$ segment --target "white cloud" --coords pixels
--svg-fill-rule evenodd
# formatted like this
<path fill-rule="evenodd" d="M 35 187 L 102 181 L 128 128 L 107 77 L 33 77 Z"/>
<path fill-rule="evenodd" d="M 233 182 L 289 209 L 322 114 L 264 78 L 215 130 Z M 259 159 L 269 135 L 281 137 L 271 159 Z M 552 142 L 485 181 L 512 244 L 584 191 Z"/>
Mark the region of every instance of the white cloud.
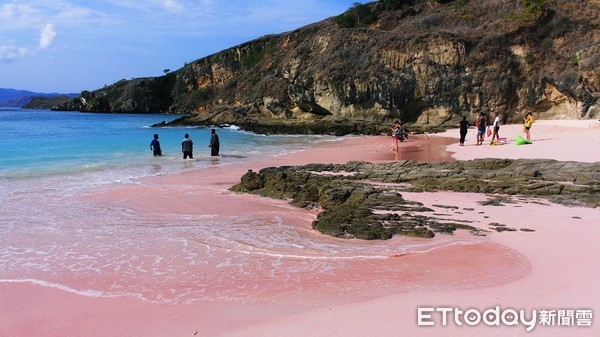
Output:
<path fill-rule="evenodd" d="M 55 28 L 53 24 L 45 24 L 42 29 L 39 41 L 39 49 L 46 49 L 50 47 L 52 45 L 57 34 L 55 30 Z"/>
<path fill-rule="evenodd" d="M 26 48 L 19 48 L 14 46 L 8 45 L 0 45 L 0 62 L 8 62 L 12 61 L 18 57 L 23 56 L 24 56 L 30 53 Z"/>
<path fill-rule="evenodd" d="M 25 1 L 23 4 L 18 2 L 5 4 L 0 4 L 0 30 L 9 31 L 28 30 L 48 22 L 61 22 L 61 26 L 69 27 L 95 26 L 108 24 L 112 24 L 116 21 L 113 16 L 100 10 L 96 10 L 88 7 L 83 7 L 74 2 L 66 0 L 38 0 L 34 1 Z"/>
<path fill-rule="evenodd" d="M 7 4 L 3 4 L 0 8 L 0 27 L 4 30 L 22 29 L 28 27 L 32 21 L 37 20 L 37 14 L 35 10 L 30 6 L 26 4 L 9 3 Z"/>
<path fill-rule="evenodd" d="M 184 7 L 183 6 L 183 5 L 176 0 L 164 0 L 163 3 L 163 5 L 167 10 L 168 11 L 172 13 L 178 13 L 182 11 Z"/>

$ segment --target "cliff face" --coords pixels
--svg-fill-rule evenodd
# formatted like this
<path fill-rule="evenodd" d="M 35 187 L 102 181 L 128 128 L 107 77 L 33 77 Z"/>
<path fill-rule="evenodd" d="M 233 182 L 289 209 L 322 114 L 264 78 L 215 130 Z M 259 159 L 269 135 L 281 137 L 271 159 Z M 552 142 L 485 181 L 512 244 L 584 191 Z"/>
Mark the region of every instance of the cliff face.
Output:
<path fill-rule="evenodd" d="M 509 0 L 457 1 L 415 1 L 395 1 L 397 9 L 386 9 L 383 2 L 366 5 L 375 18 L 369 25 L 357 24 L 355 28 L 341 28 L 338 20 L 330 19 L 287 33 L 264 37 L 198 60 L 162 77 L 121 81 L 111 86 L 88 93 L 59 108 L 69 110 L 128 112 L 168 112 L 194 114 L 176 121 L 180 124 L 236 124 L 246 129 L 264 132 L 376 132 L 395 119 L 417 125 L 433 125 L 454 124 L 464 114 L 472 121 L 479 112 L 500 113 L 505 122 L 518 122 L 529 111 L 533 111 L 537 118 L 595 118 L 600 116 L 600 1 L 573 0 L 525 1 Z M 527 3 L 537 3 L 539 7 L 528 7 Z"/>

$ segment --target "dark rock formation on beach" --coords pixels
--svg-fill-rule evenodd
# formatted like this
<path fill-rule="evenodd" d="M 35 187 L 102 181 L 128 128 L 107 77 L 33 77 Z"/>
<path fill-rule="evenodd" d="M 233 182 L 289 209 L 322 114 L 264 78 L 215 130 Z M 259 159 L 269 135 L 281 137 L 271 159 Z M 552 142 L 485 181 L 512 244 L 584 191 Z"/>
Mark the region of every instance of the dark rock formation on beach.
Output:
<path fill-rule="evenodd" d="M 584 0 L 478 1 L 387 0 L 355 6 L 341 15 L 286 33 L 263 37 L 197 60 L 161 77 L 122 80 L 114 84 L 82 95 L 58 108 L 62 110 L 121 112 L 167 112 L 190 114 L 167 125 L 239 125 L 242 129 L 265 133 L 379 133 L 398 118 L 409 125 L 427 126 L 456 125 L 460 116 L 465 115 L 472 121 L 479 112 L 500 113 L 504 123 L 519 122 L 527 111 L 534 111 L 536 119 L 563 118 L 595 118 L 599 116 L 600 84 L 600 2 Z"/>
<path fill-rule="evenodd" d="M 232 187 L 232 191 L 253 193 L 279 199 L 292 199 L 291 204 L 300 207 L 309 208 L 318 207 L 324 209 L 313 224 L 313 228 L 332 236 L 348 238 L 373 239 L 388 239 L 397 234 L 430 238 L 434 236 L 434 232 L 453 232 L 457 226 L 477 230 L 470 227 L 443 221 L 421 214 L 413 215 L 412 213 L 434 212 L 420 204 L 404 200 L 397 191 L 378 188 L 373 185 L 338 176 L 313 172 L 312 169 L 327 169 L 327 166 L 311 165 L 302 167 L 265 168 L 258 173 L 250 171 L 243 176 L 240 183 Z M 392 212 L 405 212 L 401 215 Z M 387 213 L 375 213 L 379 211 Z"/>
<path fill-rule="evenodd" d="M 513 196 L 542 198 L 555 202 L 569 205 L 600 206 L 600 163 L 563 162 L 552 160 L 477 159 L 472 161 L 431 163 L 410 161 L 376 164 L 365 162 L 350 162 L 346 164 L 313 164 L 302 166 L 269 167 L 256 172 L 249 171 L 241 179 L 240 183 L 232 187 L 232 191 L 256 194 L 277 199 L 289 199 L 293 205 L 306 208 L 323 208 L 312 228 L 333 236 L 368 239 L 386 239 L 395 234 L 425 237 L 432 237 L 435 232 L 452 232 L 458 228 L 478 230 L 470 225 L 451 221 L 442 221 L 431 216 L 432 211 L 421 204 L 406 200 L 401 196 L 401 191 L 436 191 L 440 190 L 496 194 Z"/>

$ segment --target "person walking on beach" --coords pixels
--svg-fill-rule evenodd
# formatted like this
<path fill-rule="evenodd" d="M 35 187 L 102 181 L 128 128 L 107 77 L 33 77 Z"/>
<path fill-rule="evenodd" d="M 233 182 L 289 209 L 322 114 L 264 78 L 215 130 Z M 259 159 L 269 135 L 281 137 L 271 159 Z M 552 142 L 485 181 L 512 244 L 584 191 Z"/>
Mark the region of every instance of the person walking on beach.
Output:
<path fill-rule="evenodd" d="M 495 139 L 498 141 L 499 141 L 499 133 L 500 125 L 499 127 L 500 119 L 499 114 L 497 113 L 495 113 L 495 118 L 493 124 L 493 134 L 490 143 L 493 143 Z"/>
<path fill-rule="evenodd" d="M 160 146 L 160 142 L 158 140 L 159 137 L 158 134 L 154 134 L 153 137 L 153 139 L 150 144 L 150 148 L 153 153 L 154 156 L 162 156 L 162 151 Z"/>
<path fill-rule="evenodd" d="M 188 157 L 193 160 L 193 143 L 191 139 L 189 138 L 189 134 L 185 134 L 182 143 L 181 142 L 182 147 L 183 159 L 187 159 Z"/>
<path fill-rule="evenodd" d="M 480 113 L 480 114 L 476 124 L 477 128 L 477 144 L 475 145 L 482 145 L 483 143 L 486 131 L 486 120 L 485 113 Z"/>
<path fill-rule="evenodd" d="M 218 135 L 216 133 L 215 129 L 211 129 L 211 137 L 210 141 L 209 146 L 211 149 L 211 156 L 219 156 L 220 143 Z"/>
<path fill-rule="evenodd" d="M 528 112 L 527 116 L 524 119 L 524 132 L 526 135 L 526 139 L 529 140 L 530 140 L 530 129 L 532 125 L 534 122 L 533 114 L 532 112 Z"/>
<path fill-rule="evenodd" d="M 463 116 L 463 117 L 459 124 L 460 130 L 460 140 L 459 142 L 460 146 L 464 146 L 464 144 L 466 137 L 467 132 L 469 124 L 466 116 Z"/>
<path fill-rule="evenodd" d="M 392 129 L 392 137 L 394 141 L 395 145 L 395 151 L 398 152 L 399 150 L 398 142 L 404 140 L 402 134 L 402 128 L 400 123 L 401 122 L 397 120 L 395 123 L 394 127 Z"/>

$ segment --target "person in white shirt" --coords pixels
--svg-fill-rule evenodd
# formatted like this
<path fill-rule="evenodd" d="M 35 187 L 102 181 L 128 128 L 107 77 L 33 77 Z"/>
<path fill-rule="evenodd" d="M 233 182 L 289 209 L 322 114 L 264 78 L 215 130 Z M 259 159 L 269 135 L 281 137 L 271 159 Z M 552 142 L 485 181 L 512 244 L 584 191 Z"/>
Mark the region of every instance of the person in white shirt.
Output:
<path fill-rule="evenodd" d="M 500 124 L 500 118 L 498 114 L 499 113 L 495 113 L 495 118 L 493 124 L 493 133 L 491 141 L 492 142 L 495 140 L 499 141 L 499 131 L 500 127 L 499 122 Z"/>

